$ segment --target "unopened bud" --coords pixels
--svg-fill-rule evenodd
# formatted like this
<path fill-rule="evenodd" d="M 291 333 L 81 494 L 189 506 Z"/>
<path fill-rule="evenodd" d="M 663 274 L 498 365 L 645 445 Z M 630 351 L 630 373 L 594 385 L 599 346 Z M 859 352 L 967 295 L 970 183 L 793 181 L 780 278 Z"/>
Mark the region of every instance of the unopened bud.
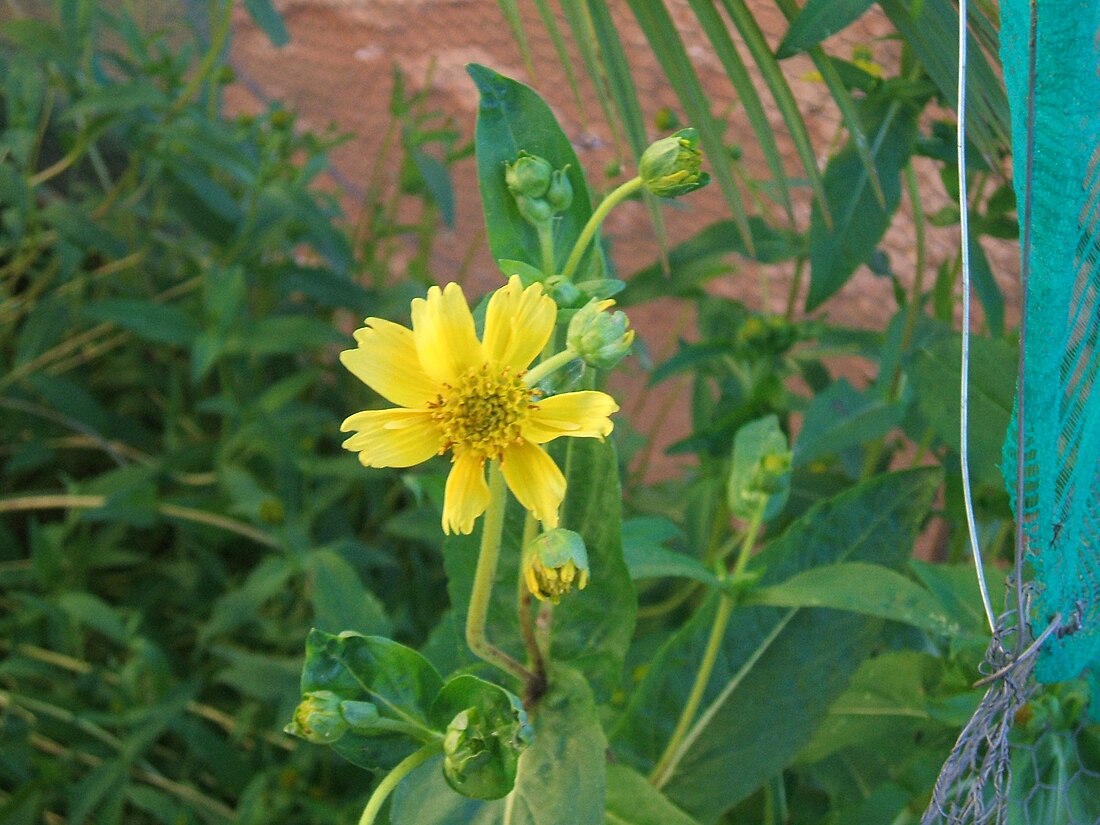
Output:
<path fill-rule="evenodd" d="M 553 174 L 553 169 L 550 163 L 543 158 L 533 155 L 521 150 L 518 157 L 513 163 L 505 165 L 505 181 L 508 188 L 516 197 L 541 198 L 546 194 L 551 182 Z"/>
<path fill-rule="evenodd" d="M 610 369 L 630 352 L 635 333 L 630 329 L 628 317 L 622 311 L 610 312 L 605 311 L 615 303 L 611 300 L 596 301 L 592 300 L 576 312 L 569 324 L 567 334 L 567 346 L 588 364 L 601 369 Z"/>
<path fill-rule="evenodd" d="M 292 722 L 285 727 L 286 732 L 316 744 L 331 744 L 341 738 L 349 727 L 341 712 L 340 706 L 342 701 L 338 695 L 330 691 L 315 691 L 304 694 L 302 702 L 296 707 Z"/>
<path fill-rule="evenodd" d="M 573 189 L 566 173 L 569 167 L 567 166 L 553 171 L 550 183 L 545 195 L 545 199 L 555 213 L 559 214 L 566 211 L 572 203 L 573 195 Z"/>
<path fill-rule="evenodd" d="M 701 170 L 702 154 L 698 148 L 699 142 L 696 130 L 689 127 L 678 131 L 670 136 L 655 142 L 646 149 L 639 162 L 639 174 L 649 191 L 661 197 L 671 198 L 683 195 L 700 188 L 709 182 L 709 175 Z"/>
<path fill-rule="evenodd" d="M 570 592 L 573 588 L 584 589 L 589 579 L 588 557 L 583 539 L 578 533 L 562 528 L 556 528 L 540 534 L 524 549 L 523 572 L 524 578 L 530 593 L 540 600 L 557 604 L 562 596 Z"/>

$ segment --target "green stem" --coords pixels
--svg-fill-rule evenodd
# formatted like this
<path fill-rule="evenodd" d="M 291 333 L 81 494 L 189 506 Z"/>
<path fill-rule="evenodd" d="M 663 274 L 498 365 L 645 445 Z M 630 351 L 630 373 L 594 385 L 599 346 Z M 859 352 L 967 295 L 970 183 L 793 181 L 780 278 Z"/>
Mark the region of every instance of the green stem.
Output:
<path fill-rule="evenodd" d="M 544 378 L 579 357 L 571 349 L 567 348 L 542 361 L 528 371 L 524 377 L 525 384 L 529 387 L 535 386 Z"/>
<path fill-rule="evenodd" d="M 489 485 L 490 499 L 484 518 L 480 550 L 469 602 L 466 625 L 466 640 L 472 652 L 480 658 L 514 676 L 525 684 L 535 677 L 530 671 L 506 653 L 490 643 L 485 635 L 491 593 L 501 546 L 506 499 L 504 483 L 498 461 L 492 460 L 489 467 Z"/>
<path fill-rule="evenodd" d="M 439 738 L 431 741 L 396 765 L 382 780 L 374 790 L 359 820 L 359 825 L 373 825 L 376 818 L 383 804 L 402 779 L 430 758 L 443 751 L 443 739 Z"/>
<path fill-rule="evenodd" d="M 552 220 L 548 220 L 535 226 L 538 234 L 541 257 L 541 264 L 544 277 L 548 278 L 554 275 L 554 248 L 553 225 Z"/>
<path fill-rule="evenodd" d="M 517 611 L 521 636 L 527 655 L 529 665 L 534 668 L 535 676 L 543 679 L 546 671 L 543 654 L 535 634 L 534 621 L 532 610 L 532 595 L 527 587 L 523 572 L 523 565 L 521 564 L 517 582 Z M 521 551 L 522 553 L 537 534 L 537 523 L 533 515 L 528 511 L 525 518 Z"/>
<path fill-rule="evenodd" d="M 649 776 L 650 783 L 659 789 L 666 783 L 681 744 L 695 718 L 714 667 L 735 604 L 733 596 L 722 594 L 711 630 L 693 685 L 672 735 L 657 764 Z M 746 531 L 732 576 L 735 580 L 742 574 L 749 559 L 763 520 L 764 506 L 763 502 L 755 511 Z"/>
<path fill-rule="evenodd" d="M 583 229 L 563 268 L 561 275 L 564 280 L 571 280 L 591 240 L 611 209 L 623 200 L 642 188 L 644 183 L 641 177 L 635 177 L 621 185 L 607 195 L 594 211 Z"/>
<path fill-rule="evenodd" d="M 793 321 L 794 319 L 796 306 L 803 279 L 807 258 L 803 256 L 798 258 L 796 262 L 791 284 L 787 299 L 787 304 L 785 316 L 787 321 Z"/>

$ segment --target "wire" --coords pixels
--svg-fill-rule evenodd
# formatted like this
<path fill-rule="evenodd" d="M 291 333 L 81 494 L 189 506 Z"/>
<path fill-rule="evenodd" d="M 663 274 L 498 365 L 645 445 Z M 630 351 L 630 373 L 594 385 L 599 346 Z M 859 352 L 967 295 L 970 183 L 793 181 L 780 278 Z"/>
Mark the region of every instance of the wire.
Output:
<path fill-rule="evenodd" d="M 968 41 L 968 0 L 959 0 L 957 139 L 956 143 L 959 187 L 962 286 L 962 341 L 960 395 L 960 466 L 968 535 L 984 610 L 991 634 L 995 633 L 996 622 L 991 605 L 981 552 L 978 541 L 972 498 L 969 459 L 969 375 L 971 294 L 970 275 L 968 193 L 965 152 L 966 136 L 966 88 Z"/>

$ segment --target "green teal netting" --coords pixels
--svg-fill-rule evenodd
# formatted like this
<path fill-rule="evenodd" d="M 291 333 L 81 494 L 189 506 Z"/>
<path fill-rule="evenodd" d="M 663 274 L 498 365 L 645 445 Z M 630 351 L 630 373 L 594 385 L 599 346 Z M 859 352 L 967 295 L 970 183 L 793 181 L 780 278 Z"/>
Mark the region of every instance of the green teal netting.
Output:
<path fill-rule="evenodd" d="M 1015 186 L 1020 220 L 1031 224 L 1030 278 L 1025 298 L 1026 328 L 1023 381 L 1016 408 L 1023 403 L 1024 465 L 1024 502 L 1015 502 L 1018 416 L 1010 427 L 1004 450 L 1004 477 L 1027 536 L 1029 566 L 1034 587 L 1030 624 L 1037 636 L 1060 612 L 1064 631 L 1049 638 L 1041 652 L 1035 676 L 1045 683 L 1086 674 L 1093 683 L 1094 715 L 1100 702 L 1100 632 L 1100 382 L 1100 155 L 1100 2 L 1096 0 L 1036 0 L 1035 75 L 1029 78 L 1030 1 L 1002 0 L 1001 53 L 1011 112 Z M 1034 81 L 1033 142 L 1028 141 L 1029 83 Z M 1030 215 L 1026 209 L 1027 156 L 1033 164 Z"/>

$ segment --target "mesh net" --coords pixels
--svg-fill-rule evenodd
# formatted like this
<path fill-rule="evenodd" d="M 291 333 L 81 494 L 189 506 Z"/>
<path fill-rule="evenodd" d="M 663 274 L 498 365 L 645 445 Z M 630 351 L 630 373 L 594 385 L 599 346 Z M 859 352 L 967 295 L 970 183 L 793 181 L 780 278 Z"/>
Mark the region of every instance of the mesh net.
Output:
<path fill-rule="evenodd" d="M 1008 825 L 1100 825 L 1100 749 L 1094 722 L 1099 719 L 1100 687 L 1100 389 L 1097 385 L 1100 330 L 1100 2 L 1066 0 L 1002 0 L 1001 54 L 1011 111 L 1014 176 L 1020 222 L 1024 281 L 1023 367 L 1012 424 L 1005 443 L 1003 475 L 1025 536 L 1026 556 L 1012 584 L 1017 606 L 1002 618 L 986 657 L 990 687 L 944 766 L 922 825 Z M 1080 681 L 1055 687 L 1038 687 L 1079 677 Z"/>
<path fill-rule="evenodd" d="M 1023 374 L 1016 415 L 1005 446 L 1005 476 L 1027 536 L 1029 566 L 1035 587 L 1031 622 L 1036 633 L 1057 619 L 1060 628 L 1044 643 L 1035 672 L 1040 682 L 1052 682 L 1072 678 L 1100 662 L 1100 387 L 1095 386 L 1100 365 L 1100 150 L 1100 3 L 1057 0 L 1037 3 L 1034 16 L 1029 0 L 1005 0 L 1002 6 L 1002 59 L 1011 108 L 1017 202 L 1022 226 L 1030 225 L 1030 243 L 1024 229 L 1024 253 L 1030 273 L 1025 299 L 1026 331 Z M 1018 425 L 1024 447 L 1023 502 L 1015 500 Z"/>

